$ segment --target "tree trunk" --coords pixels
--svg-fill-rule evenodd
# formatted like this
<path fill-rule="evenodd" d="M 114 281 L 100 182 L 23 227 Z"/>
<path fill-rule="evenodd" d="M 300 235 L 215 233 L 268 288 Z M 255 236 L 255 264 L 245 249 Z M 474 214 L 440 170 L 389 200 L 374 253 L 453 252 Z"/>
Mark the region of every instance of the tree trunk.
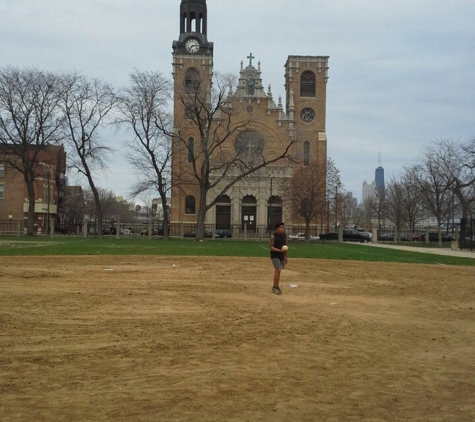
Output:
<path fill-rule="evenodd" d="M 163 216 L 162 226 L 163 230 L 163 236 L 164 240 L 168 240 L 169 238 L 169 215 L 167 203 L 166 195 L 164 192 L 160 192 L 161 202 L 162 202 Z"/>
<path fill-rule="evenodd" d="M 202 241 L 204 238 L 204 234 L 205 228 L 204 226 L 205 222 L 205 218 L 207 210 L 207 206 L 206 199 L 208 190 L 205 186 L 200 189 L 200 201 L 199 205 L 197 222 L 196 233 L 196 240 Z"/>
<path fill-rule="evenodd" d="M 27 235 L 34 235 L 35 208 L 35 198 L 34 183 L 32 179 L 24 178 L 27 185 L 28 196 L 29 202 L 28 210 L 27 225 Z"/>
<path fill-rule="evenodd" d="M 305 219 L 305 241 L 308 242 L 310 241 L 310 221 L 309 219 Z"/>
<path fill-rule="evenodd" d="M 97 234 L 98 238 L 102 238 L 103 215 L 101 205 L 99 194 L 97 189 L 91 179 L 90 184 L 90 185 L 94 198 L 94 200 L 96 208 L 97 228 L 98 233 Z"/>

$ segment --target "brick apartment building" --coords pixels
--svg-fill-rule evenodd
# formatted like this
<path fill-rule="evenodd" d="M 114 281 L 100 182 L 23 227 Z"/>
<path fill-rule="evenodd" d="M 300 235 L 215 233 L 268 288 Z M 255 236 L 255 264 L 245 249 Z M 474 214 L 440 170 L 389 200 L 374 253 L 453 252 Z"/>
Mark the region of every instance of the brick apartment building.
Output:
<path fill-rule="evenodd" d="M 59 224 L 62 203 L 66 182 L 66 154 L 63 146 L 56 146 L 48 145 L 43 147 L 30 147 L 40 149 L 37 153 L 33 168 L 35 176 L 34 188 L 35 194 L 35 212 L 34 221 L 35 233 L 46 233 L 52 220 L 55 225 Z M 4 222 L 9 220 L 20 222 L 25 231 L 29 204 L 26 182 L 22 173 L 12 166 L 11 146 L 0 145 L 0 220 Z"/>

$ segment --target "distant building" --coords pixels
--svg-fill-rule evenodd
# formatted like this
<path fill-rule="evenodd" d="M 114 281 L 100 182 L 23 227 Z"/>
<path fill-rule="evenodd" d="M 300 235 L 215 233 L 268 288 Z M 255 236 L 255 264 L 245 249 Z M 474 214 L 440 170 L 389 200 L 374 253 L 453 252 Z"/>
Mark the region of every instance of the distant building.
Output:
<path fill-rule="evenodd" d="M 347 192 L 347 196 L 346 199 L 348 208 L 353 212 L 356 210 L 358 203 L 357 198 L 353 197 L 353 193 L 351 192 Z"/>
<path fill-rule="evenodd" d="M 364 201 L 366 200 L 373 197 L 375 191 L 376 185 L 374 181 L 370 183 L 369 184 L 366 180 L 363 182 L 362 191 L 362 203 L 366 202 Z"/>
<path fill-rule="evenodd" d="M 66 182 L 65 174 L 66 170 L 66 155 L 63 146 L 46 145 L 41 147 L 32 146 L 31 150 L 36 152 L 36 160 L 33 167 L 35 178 L 34 188 L 35 192 L 34 223 L 35 233 L 43 233 L 47 231 L 51 217 L 58 225 Z M 27 188 L 23 175 L 11 164 L 15 156 L 10 152 L 14 145 L 1 145 L 0 150 L 0 220 L 8 219 L 13 220 L 26 220 L 28 215 L 28 208 L 29 204 Z"/>
<path fill-rule="evenodd" d="M 375 189 L 378 190 L 384 190 L 385 188 L 384 173 L 384 169 L 382 166 L 378 166 L 375 171 Z"/>

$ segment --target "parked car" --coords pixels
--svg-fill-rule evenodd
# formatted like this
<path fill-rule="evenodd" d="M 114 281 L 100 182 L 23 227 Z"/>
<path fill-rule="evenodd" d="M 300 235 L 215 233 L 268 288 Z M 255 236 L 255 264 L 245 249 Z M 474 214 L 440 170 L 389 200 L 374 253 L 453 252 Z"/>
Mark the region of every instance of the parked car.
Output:
<path fill-rule="evenodd" d="M 354 229 L 343 229 L 343 240 L 346 241 L 353 241 L 363 243 L 367 243 L 371 242 L 371 238 L 373 236 L 368 232 L 359 232 L 358 230 Z"/>
<path fill-rule="evenodd" d="M 394 242 L 394 233 L 388 233 L 378 236 L 378 241 L 389 241 Z M 400 234 L 399 236 L 398 234 L 398 241 L 410 241 L 409 237 Z"/>
<path fill-rule="evenodd" d="M 343 229 L 343 241 L 352 242 L 368 243 L 371 242 L 371 238 L 368 232 L 360 232 L 355 229 Z M 338 240 L 338 233 L 328 233 L 320 235 L 320 239 L 329 240 Z"/>
<path fill-rule="evenodd" d="M 442 242 L 450 242 L 454 240 L 454 236 L 452 234 L 442 233 Z M 433 241 L 435 242 L 439 240 L 438 233 L 439 232 L 429 232 L 429 241 Z M 413 240 L 425 241 L 426 239 L 426 234 L 424 233 L 420 233 L 419 238 Z"/>
<path fill-rule="evenodd" d="M 372 239 L 372 233 L 365 230 L 357 229 L 357 230 L 365 236 L 369 238 L 371 241 Z"/>
<path fill-rule="evenodd" d="M 232 236 L 231 232 L 227 229 L 216 229 L 215 233 L 215 237 L 218 238 L 232 238 Z"/>
<path fill-rule="evenodd" d="M 196 237 L 196 229 L 192 229 L 194 230 L 189 231 L 184 234 L 184 237 L 192 237 L 192 238 Z M 206 230 L 204 232 L 204 237 L 206 238 L 210 238 L 212 237 L 212 233 Z"/>
<path fill-rule="evenodd" d="M 305 233 L 299 233 L 295 235 L 289 235 L 289 240 L 294 240 L 292 241 L 298 240 L 305 241 Z M 320 239 L 319 236 L 315 236 L 311 235 L 310 237 L 310 241 L 316 241 Z"/>
<path fill-rule="evenodd" d="M 421 235 L 424 233 L 413 233 L 411 237 L 411 241 L 420 241 L 421 239 Z"/>
<path fill-rule="evenodd" d="M 152 228 L 151 232 L 152 236 L 163 235 L 163 230 L 161 229 L 156 229 Z M 148 236 L 149 232 L 148 228 L 144 228 L 146 229 L 141 230 L 140 235 L 143 236 Z"/>

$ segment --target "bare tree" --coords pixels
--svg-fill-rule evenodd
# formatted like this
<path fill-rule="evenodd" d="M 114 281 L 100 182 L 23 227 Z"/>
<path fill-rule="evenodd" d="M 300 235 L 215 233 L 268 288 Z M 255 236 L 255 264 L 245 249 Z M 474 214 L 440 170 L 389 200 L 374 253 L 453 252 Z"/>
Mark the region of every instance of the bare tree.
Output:
<path fill-rule="evenodd" d="M 34 188 L 36 176 L 43 173 L 37 168 L 42 165 L 39 158 L 48 145 L 60 143 L 62 122 L 58 112 L 59 90 L 58 76 L 49 72 L 45 72 L 34 69 L 20 69 L 12 67 L 0 68 L 0 144 L 3 150 L 5 163 L 22 174 L 27 188 L 29 204 L 28 211 L 27 234 L 31 236 L 34 232 L 35 204 L 35 192 Z M 44 156 L 41 161 L 45 160 Z"/>
<path fill-rule="evenodd" d="M 404 221 L 405 209 L 404 198 L 406 193 L 402 182 L 394 177 L 390 179 L 385 188 L 385 197 L 387 209 L 387 216 L 390 221 L 396 226 L 398 233 Z"/>
<path fill-rule="evenodd" d="M 472 189 L 475 182 L 475 139 L 473 139 L 463 145 L 456 142 L 447 140 L 436 142 L 434 149 L 437 153 L 448 184 L 453 192 L 452 205 L 452 210 L 455 207 L 454 200 L 457 199 L 460 206 L 462 220 L 467 220 L 471 205 L 475 200 Z"/>
<path fill-rule="evenodd" d="M 265 155 L 263 146 L 264 142 L 256 136 L 256 132 L 250 130 L 251 120 L 237 122 L 233 118 L 242 106 L 239 101 L 232 102 L 232 97 L 228 97 L 228 88 L 234 83 L 233 76 L 215 74 L 213 86 L 208 86 L 198 79 L 192 80 L 190 84 L 182 90 L 175 93 L 175 98 L 186 111 L 186 118 L 180 125 L 174 136 L 177 150 L 181 149 L 188 152 L 192 168 L 191 173 L 174 174 L 178 183 L 197 183 L 199 190 L 199 201 L 196 240 L 204 240 L 204 224 L 207 211 L 216 204 L 220 197 L 226 193 L 237 182 L 269 164 L 277 162 L 285 158 L 290 159 L 289 150 L 296 141 L 294 137 L 282 145 L 276 145 L 275 154 L 270 158 Z M 198 144 L 191 148 L 189 143 L 188 133 L 199 133 Z M 238 135 L 239 139 L 234 149 L 225 147 Z M 212 188 L 220 191 L 212 198 L 208 198 L 208 193 Z"/>
<path fill-rule="evenodd" d="M 378 223 L 378 229 L 381 229 L 383 227 L 385 218 L 387 217 L 387 206 L 386 193 L 385 189 L 380 188 L 375 190 L 374 195 L 368 198 L 364 202 L 364 207 L 366 211 L 371 217 L 376 219 Z"/>
<path fill-rule="evenodd" d="M 285 181 L 282 186 L 285 197 L 289 204 L 293 214 L 301 217 L 305 222 L 305 240 L 310 241 L 310 225 L 313 219 L 318 219 L 323 220 L 327 212 L 326 189 L 326 169 L 314 162 L 306 166 L 298 168 L 293 174 L 291 178 Z"/>
<path fill-rule="evenodd" d="M 366 209 L 363 202 L 363 204 L 359 204 L 354 212 L 353 216 L 353 220 L 355 224 L 355 228 L 356 227 L 362 228 L 363 227 L 367 229 L 367 230 L 371 230 L 372 226 L 372 222 L 371 215 L 366 212 Z"/>
<path fill-rule="evenodd" d="M 103 213 L 101 209 L 100 194 L 94 178 L 95 171 L 104 171 L 107 167 L 104 160 L 106 155 L 112 150 L 100 142 L 99 130 L 106 124 L 106 118 L 117 103 L 117 97 L 112 87 L 98 79 L 89 79 L 79 74 L 68 74 L 62 78 L 63 86 L 60 105 L 65 117 L 64 132 L 64 138 L 69 150 L 70 167 L 75 169 L 86 178 L 94 198 L 97 218 L 98 236 L 102 237 L 102 223 Z"/>
<path fill-rule="evenodd" d="M 405 171 L 399 182 L 403 192 L 401 198 L 403 206 L 403 217 L 404 221 L 414 233 L 417 223 L 427 217 L 427 213 L 424 208 L 421 198 L 416 188 L 415 182 L 411 179 L 411 175 Z"/>
<path fill-rule="evenodd" d="M 450 211 L 450 199 L 452 198 L 451 185 L 449 178 L 448 178 L 436 144 L 425 151 L 423 155 L 415 165 L 407 170 L 421 198 L 424 208 L 437 219 L 439 244 L 442 245 L 441 223 L 448 215 Z"/>
<path fill-rule="evenodd" d="M 170 190 L 171 177 L 170 173 L 171 153 L 172 116 L 167 110 L 168 102 L 172 88 L 171 82 L 159 73 L 151 72 L 136 71 L 130 75 L 132 85 L 124 91 L 120 101 L 120 115 L 116 122 L 131 129 L 133 136 L 133 141 L 128 143 L 128 149 L 127 159 L 137 171 L 138 179 L 132 188 L 132 195 L 136 196 L 149 191 L 158 192 L 161 201 L 163 212 L 162 226 L 164 230 L 164 238 L 168 240 L 169 220 L 169 214 L 167 202 L 167 196 Z"/>
<path fill-rule="evenodd" d="M 132 215 L 131 209 L 133 205 L 119 198 L 110 190 L 96 186 L 96 188 L 99 198 L 100 207 L 98 209 L 94 193 L 90 187 L 84 189 L 85 210 L 89 217 L 90 223 L 94 222 L 95 225 L 101 219 L 103 223 L 108 222 L 112 225 L 114 225 L 118 222 L 123 222 L 129 220 Z"/>
<path fill-rule="evenodd" d="M 62 218 L 62 222 L 68 224 L 82 224 L 84 219 L 85 209 L 85 205 L 84 194 L 81 186 L 67 186 L 65 190 L 65 195 L 64 200 L 62 204 L 63 208 Z"/>
<path fill-rule="evenodd" d="M 341 181 L 341 177 L 339 169 L 336 168 L 334 161 L 329 157 L 326 164 L 327 165 L 326 178 L 326 192 L 328 212 L 332 214 L 335 224 L 335 231 L 338 231 L 338 221 L 342 221 L 343 210 L 343 206 L 346 202 L 346 193 L 345 188 Z M 329 220 L 328 224 L 330 224 Z"/>

